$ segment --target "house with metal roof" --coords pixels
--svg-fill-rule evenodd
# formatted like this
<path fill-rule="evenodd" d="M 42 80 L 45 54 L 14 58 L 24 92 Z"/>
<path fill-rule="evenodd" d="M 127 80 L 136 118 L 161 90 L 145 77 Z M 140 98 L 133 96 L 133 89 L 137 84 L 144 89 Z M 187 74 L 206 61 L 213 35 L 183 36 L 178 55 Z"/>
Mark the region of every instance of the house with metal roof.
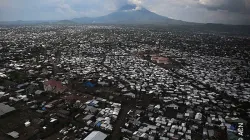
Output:
<path fill-rule="evenodd" d="M 106 134 L 99 131 L 94 131 L 88 135 L 84 140 L 105 140 L 106 139 L 108 135 L 106 135 Z"/>
<path fill-rule="evenodd" d="M 68 88 L 66 86 L 62 85 L 63 84 L 59 81 L 51 80 L 47 81 L 46 81 L 42 84 L 44 84 L 44 90 L 46 91 L 50 91 L 56 93 L 62 93 Z"/>
<path fill-rule="evenodd" d="M 3 104 L 5 103 L 0 103 L 0 117 L 6 114 L 15 110 L 15 108 L 8 105 Z"/>

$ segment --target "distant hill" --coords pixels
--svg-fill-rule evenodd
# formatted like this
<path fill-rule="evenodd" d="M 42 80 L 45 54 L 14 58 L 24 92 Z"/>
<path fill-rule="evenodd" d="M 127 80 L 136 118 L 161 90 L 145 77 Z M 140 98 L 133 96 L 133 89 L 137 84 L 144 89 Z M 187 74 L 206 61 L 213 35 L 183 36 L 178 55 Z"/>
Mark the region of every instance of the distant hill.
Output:
<path fill-rule="evenodd" d="M 66 25 L 73 24 L 77 24 L 77 23 L 71 20 L 61 20 L 59 21 L 51 23 L 54 24 L 59 24 Z"/>
<path fill-rule="evenodd" d="M 93 18 L 89 17 L 77 18 L 71 20 L 77 23 L 83 23 L 87 24 L 94 23 L 116 24 L 167 24 L 182 25 L 193 24 L 195 23 L 183 22 L 185 21 L 176 20 L 166 17 L 159 15 L 148 10 L 142 7 L 138 7 L 135 5 L 125 5 L 116 11 L 105 16 L 97 17 Z"/>
<path fill-rule="evenodd" d="M 36 21 L 25 21 L 19 20 L 17 21 L 0 21 L 0 25 L 32 25 L 47 24 L 53 24 L 62 25 L 66 25 L 77 24 L 77 23 L 71 20 L 58 20 L 60 21 L 56 20 L 51 20 L 41 21 L 43 20 L 39 21 L 40 20 Z"/>
<path fill-rule="evenodd" d="M 28 25 L 47 24 L 51 25 L 52 24 L 60 25 L 85 24 L 106 24 L 133 25 L 138 26 L 136 25 L 152 27 L 154 25 L 156 25 L 161 28 L 166 28 L 167 25 L 170 28 L 175 28 L 192 31 L 201 31 L 231 33 L 250 35 L 250 26 L 248 25 L 231 25 L 219 24 L 209 23 L 205 24 L 201 23 L 195 23 L 172 19 L 164 16 L 162 16 L 150 11 L 147 9 L 143 7 L 139 7 L 135 5 L 128 4 L 123 6 L 114 12 L 104 16 L 96 17 L 88 17 L 76 18 L 69 20 L 57 20 L 35 21 L 24 21 L 20 20 L 16 21 L 0 21 L 0 25 L 5 25 L 9 26 L 16 25 Z"/>
<path fill-rule="evenodd" d="M 43 22 L 41 21 L 26 21 L 18 20 L 16 21 L 0 21 L 0 25 L 20 25 L 33 24 L 37 24 Z"/>
<path fill-rule="evenodd" d="M 49 24 L 54 22 L 56 21 L 48 21 L 50 20 L 44 21 L 40 20 L 39 22 L 39 20 L 29 21 L 18 20 L 16 21 L 0 21 L 0 25 L 29 25 L 44 24 Z"/>

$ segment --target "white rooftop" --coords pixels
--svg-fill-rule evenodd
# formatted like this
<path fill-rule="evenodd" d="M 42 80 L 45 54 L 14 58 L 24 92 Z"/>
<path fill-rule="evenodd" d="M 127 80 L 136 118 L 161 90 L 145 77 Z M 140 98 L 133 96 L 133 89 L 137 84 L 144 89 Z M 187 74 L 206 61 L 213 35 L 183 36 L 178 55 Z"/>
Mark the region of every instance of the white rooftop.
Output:
<path fill-rule="evenodd" d="M 84 140 L 104 140 L 107 136 L 107 135 L 99 131 L 94 131 L 88 135 Z"/>

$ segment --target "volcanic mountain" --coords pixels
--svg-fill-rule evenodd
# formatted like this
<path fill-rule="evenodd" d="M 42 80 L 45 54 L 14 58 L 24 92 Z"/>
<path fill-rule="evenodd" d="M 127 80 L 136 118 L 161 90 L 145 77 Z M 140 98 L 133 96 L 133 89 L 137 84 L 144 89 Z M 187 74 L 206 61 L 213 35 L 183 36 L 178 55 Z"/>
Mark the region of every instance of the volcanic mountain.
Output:
<path fill-rule="evenodd" d="M 122 7 L 114 12 L 104 16 L 92 18 L 90 17 L 76 18 L 72 19 L 73 22 L 80 23 L 96 23 L 115 24 L 175 24 L 179 25 L 192 24 L 190 23 L 178 20 L 176 20 L 166 17 L 159 15 L 150 11 L 145 8 L 134 5 L 126 5 Z"/>

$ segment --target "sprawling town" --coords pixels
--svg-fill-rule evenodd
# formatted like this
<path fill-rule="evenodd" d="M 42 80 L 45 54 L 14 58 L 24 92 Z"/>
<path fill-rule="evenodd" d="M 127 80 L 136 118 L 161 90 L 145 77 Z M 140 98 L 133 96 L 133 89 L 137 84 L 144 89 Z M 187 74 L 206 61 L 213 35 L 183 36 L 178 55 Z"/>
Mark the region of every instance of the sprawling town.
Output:
<path fill-rule="evenodd" d="M 148 27 L 113 25 L 25 25 L 21 26 L 0 26 L 0 140 L 10 140 L 14 139 L 23 140 L 246 140 L 250 139 L 250 37 L 246 36 L 221 32 L 187 30 L 171 27 L 158 28 L 154 27 Z"/>

